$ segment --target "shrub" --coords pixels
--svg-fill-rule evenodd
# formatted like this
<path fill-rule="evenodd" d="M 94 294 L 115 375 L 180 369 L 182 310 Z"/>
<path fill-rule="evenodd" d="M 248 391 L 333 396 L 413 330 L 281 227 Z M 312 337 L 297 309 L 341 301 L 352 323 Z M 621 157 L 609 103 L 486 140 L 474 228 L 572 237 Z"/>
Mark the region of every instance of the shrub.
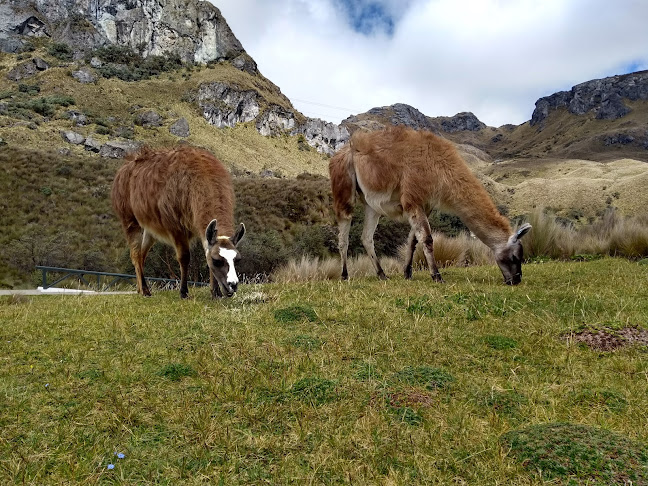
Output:
<path fill-rule="evenodd" d="M 68 45 L 64 43 L 52 43 L 48 48 L 48 54 L 62 61 L 73 61 L 74 52 L 72 48 Z"/>

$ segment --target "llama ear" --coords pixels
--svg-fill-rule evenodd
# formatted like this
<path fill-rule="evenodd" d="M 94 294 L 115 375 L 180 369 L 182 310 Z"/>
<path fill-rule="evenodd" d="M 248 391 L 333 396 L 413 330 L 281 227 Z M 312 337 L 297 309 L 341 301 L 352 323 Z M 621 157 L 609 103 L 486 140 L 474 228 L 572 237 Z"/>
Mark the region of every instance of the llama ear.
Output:
<path fill-rule="evenodd" d="M 515 239 L 518 240 L 520 239 L 531 230 L 532 226 L 528 223 L 524 223 L 518 230 L 515 235 Z"/>
<path fill-rule="evenodd" d="M 243 223 L 240 223 L 239 227 L 236 232 L 234 236 L 231 239 L 232 243 L 236 246 L 242 240 L 244 236 L 246 231 L 245 227 Z"/>
<path fill-rule="evenodd" d="M 213 246 L 217 243 L 218 233 L 218 227 L 217 220 L 213 219 L 208 225 L 206 229 L 205 236 L 207 242 L 209 246 Z"/>

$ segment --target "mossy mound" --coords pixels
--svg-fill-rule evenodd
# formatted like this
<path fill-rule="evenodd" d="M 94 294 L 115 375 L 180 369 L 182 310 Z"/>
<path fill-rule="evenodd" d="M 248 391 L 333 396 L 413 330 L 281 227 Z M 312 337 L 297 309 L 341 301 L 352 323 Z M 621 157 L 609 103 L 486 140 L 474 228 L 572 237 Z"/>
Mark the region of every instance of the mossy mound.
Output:
<path fill-rule="evenodd" d="M 648 485 L 648 451 L 643 447 L 616 433 L 595 427 L 565 423 L 535 425 L 524 429 L 514 430 L 503 435 L 500 440 L 504 446 L 510 450 L 510 455 L 519 461 L 529 470 L 538 474 L 544 479 L 557 480 L 559 484 L 625 485 L 630 484 L 637 486 Z"/>

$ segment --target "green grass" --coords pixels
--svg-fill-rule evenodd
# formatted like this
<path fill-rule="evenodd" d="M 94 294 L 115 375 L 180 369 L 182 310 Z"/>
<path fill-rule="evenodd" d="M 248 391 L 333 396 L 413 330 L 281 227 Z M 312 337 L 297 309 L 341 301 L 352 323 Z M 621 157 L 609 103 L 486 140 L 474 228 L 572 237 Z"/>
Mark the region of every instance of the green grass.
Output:
<path fill-rule="evenodd" d="M 552 466 L 553 484 L 595 484 L 616 466 L 614 454 L 641 466 L 648 441 L 644 415 L 648 405 L 648 362 L 645 346 L 622 347 L 612 352 L 595 351 L 563 338 L 567 332 L 612 322 L 648 327 L 647 267 L 626 260 L 606 258 L 595 261 L 526 265 L 521 286 L 504 287 L 497 267 L 446 268 L 444 285 L 434 284 L 425 271 L 416 272 L 412 281 L 367 279 L 242 287 L 234 299 L 211 301 L 208 289 L 192 289 L 192 298 L 183 302 L 175 292 L 157 292 L 148 300 L 136 295 L 2 297 L 0 305 L 0 484 L 400 484 L 541 485 L 551 476 L 533 463 L 555 434 L 550 424 L 584 426 L 574 453 L 593 460 L 575 468 Z M 409 309 L 411 303 L 445 307 L 443 314 Z M 532 429 L 535 441 L 516 444 Z M 633 484 L 646 484 L 640 469 Z"/>

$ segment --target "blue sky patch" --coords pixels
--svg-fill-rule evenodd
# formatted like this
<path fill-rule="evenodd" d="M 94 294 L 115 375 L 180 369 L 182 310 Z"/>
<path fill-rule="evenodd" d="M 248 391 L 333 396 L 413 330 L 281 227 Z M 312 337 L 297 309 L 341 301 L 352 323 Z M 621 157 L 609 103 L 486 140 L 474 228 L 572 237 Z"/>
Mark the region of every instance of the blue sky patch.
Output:
<path fill-rule="evenodd" d="M 397 20 L 395 16 L 383 2 L 368 0 L 334 0 L 334 2 L 344 13 L 350 26 L 357 32 L 366 35 L 371 35 L 379 33 L 383 33 L 391 37 L 394 32 Z"/>

